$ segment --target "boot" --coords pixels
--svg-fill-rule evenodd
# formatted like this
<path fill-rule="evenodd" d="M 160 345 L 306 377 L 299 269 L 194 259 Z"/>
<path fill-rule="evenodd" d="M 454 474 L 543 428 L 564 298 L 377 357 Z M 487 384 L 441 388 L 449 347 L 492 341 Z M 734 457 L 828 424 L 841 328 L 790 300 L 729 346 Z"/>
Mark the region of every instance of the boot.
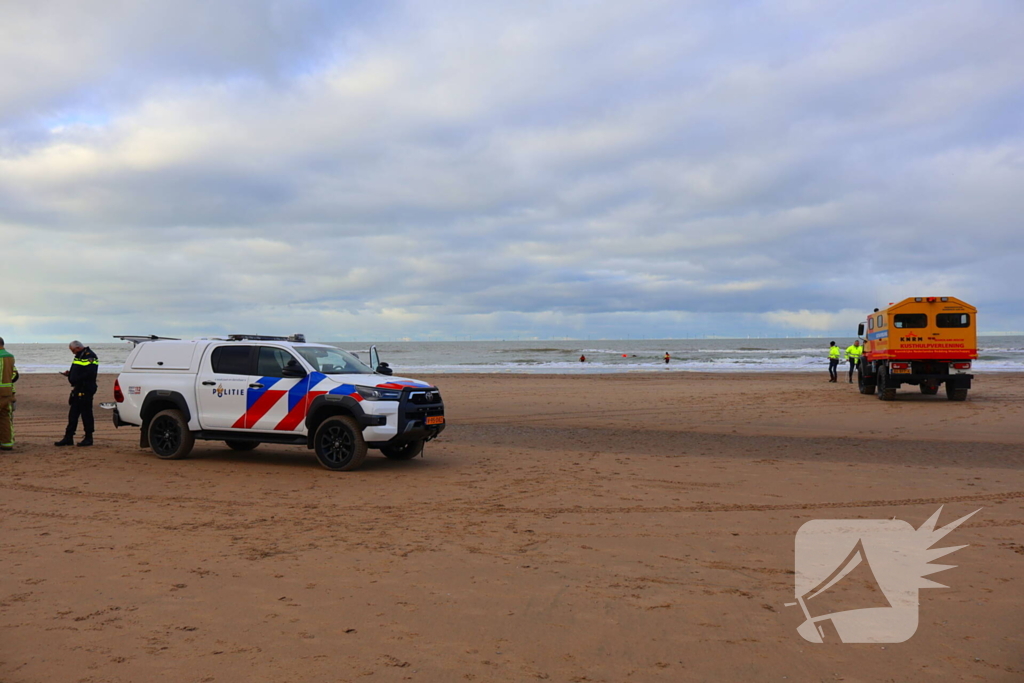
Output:
<path fill-rule="evenodd" d="M 74 444 L 73 437 L 69 436 L 65 436 L 61 441 L 54 442 L 54 446 L 62 447 L 65 446 L 73 446 Z"/>
<path fill-rule="evenodd" d="M 88 447 L 93 445 L 92 434 L 86 434 L 82 440 L 76 445 L 79 447 Z"/>

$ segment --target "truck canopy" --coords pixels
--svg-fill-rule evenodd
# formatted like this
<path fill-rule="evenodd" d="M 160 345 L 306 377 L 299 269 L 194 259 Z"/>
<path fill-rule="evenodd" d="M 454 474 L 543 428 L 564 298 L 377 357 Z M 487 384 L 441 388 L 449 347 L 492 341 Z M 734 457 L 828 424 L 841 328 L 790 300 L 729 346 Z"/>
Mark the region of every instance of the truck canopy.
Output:
<path fill-rule="evenodd" d="M 865 326 L 866 356 L 869 360 L 967 360 L 977 358 L 976 308 L 954 297 L 910 297 L 869 315 Z"/>

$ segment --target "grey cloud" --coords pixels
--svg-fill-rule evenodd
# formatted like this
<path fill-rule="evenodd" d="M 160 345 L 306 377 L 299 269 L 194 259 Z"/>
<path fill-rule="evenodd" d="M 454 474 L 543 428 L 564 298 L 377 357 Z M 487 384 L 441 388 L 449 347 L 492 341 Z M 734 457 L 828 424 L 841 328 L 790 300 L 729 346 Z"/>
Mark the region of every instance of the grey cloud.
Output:
<path fill-rule="evenodd" d="M 30 3 L 5 3 L 0 10 L 0 61 L 6 65 L 0 77 L 0 122 L 21 122 L 34 116 L 48 120 L 105 119 L 118 113 L 112 110 L 142 94 L 153 82 L 251 77 L 281 81 L 316 66 L 333 41 L 337 41 L 349 22 L 365 21 L 387 5 L 359 0 L 337 3 L 313 0 L 282 2 L 276 0 L 156 1 L 139 3 L 92 0 L 41 0 Z"/>
<path fill-rule="evenodd" d="M 928 288 L 959 295 L 993 311 L 992 329 L 1024 329 L 1011 294 L 1023 285 L 1019 268 L 1006 267 L 1006 254 L 1022 252 L 1024 122 L 1005 113 L 1024 98 L 1024 49 L 1012 30 L 1024 12 L 1010 3 L 987 2 L 983 11 L 956 3 L 841 3 L 827 11 L 779 3 L 726 11 L 715 3 L 651 3 L 623 6 L 529 8 L 517 3 L 388 5 L 337 12 L 311 2 L 277 25 L 278 5 L 262 4 L 236 27 L 237 5 L 216 5 L 198 29 L 168 21 L 168 34 L 146 49 L 128 39 L 98 47 L 103 32 L 87 22 L 80 66 L 62 53 L 32 87 L 0 81 L 0 126 L 0 141 L 21 138 L 0 160 L 0 230 L 12 233 L 24 258 L 13 266 L 27 293 L 0 305 L 0 312 L 35 334 L 50 334 L 38 313 L 189 329 L 278 320 L 292 330 L 305 319 L 328 335 L 338 326 L 406 336 L 499 332 L 504 328 L 554 334 L 575 330 L 716 324 L 720 334 L 763 331 L 768 311 L 853 311 Z M 108 119 L 51 130 L 39 103 L 74 102 L 83 90 L 103 100 Z M 68 307 L 64 295 L 75 279 L 95 284 L 97 295 L 81 307 Z M 154 26 L 163 11 L 109 21 L 116 32 Z M 144 52 L 127 77 L 109 61 L 137 50 Z M 197 48 L 180 56 L 182 39 Z"/>

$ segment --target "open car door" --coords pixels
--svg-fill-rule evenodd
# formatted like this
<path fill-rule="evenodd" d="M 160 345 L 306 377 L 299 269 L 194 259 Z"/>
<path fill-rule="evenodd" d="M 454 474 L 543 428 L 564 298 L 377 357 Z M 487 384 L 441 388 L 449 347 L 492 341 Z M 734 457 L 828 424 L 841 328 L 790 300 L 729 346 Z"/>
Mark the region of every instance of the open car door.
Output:
<path fill-rule="evenodd" d="M 380 362 L 378 352 L 376 346 L 372 345 L 370 349 L 370 367 L 374 369 L 375 372 L 385 375 L 392 375 L 393 373 L 388 364 Z"/>

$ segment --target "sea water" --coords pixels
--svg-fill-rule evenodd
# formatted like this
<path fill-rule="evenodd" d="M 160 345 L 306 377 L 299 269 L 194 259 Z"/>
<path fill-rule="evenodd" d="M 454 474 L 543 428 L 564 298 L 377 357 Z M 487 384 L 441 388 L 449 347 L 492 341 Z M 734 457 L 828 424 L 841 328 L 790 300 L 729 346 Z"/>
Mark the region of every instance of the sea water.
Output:
<path fill-rule="evenodd" d="M 754 339 L 598 340 L 409 342 L 324 342 L 355 353 L 368 362 L 370 344 L 375 344 L 382 360 L 388 362 L 397 375 L 414 375 L 418 373 L 541 373 L 568 374 L 648 372 L 826 372 L 829 338 L 764 338 Z M 979 359 L 973 364 L 976 371 L 1024 371 L 1024 336 L 979 337 Z M 15 355 L 19 371 L 26 373 L 58 372 L 69 368 L 72 355 L 63 344 L 8 344 L 7 349 Z M 100 372 L 118 373 L 132 348 L 129 343 L 90 343 L 101 360 Z M 838 338 L 836 342 L 842 349 L 852 343 L 852 339 Z M 665 352 L 670 353 L 671 361 L 667 366 L 663 360 Z M 586 356 L 586 362 L 579 362 L 580 355 Z"/>

